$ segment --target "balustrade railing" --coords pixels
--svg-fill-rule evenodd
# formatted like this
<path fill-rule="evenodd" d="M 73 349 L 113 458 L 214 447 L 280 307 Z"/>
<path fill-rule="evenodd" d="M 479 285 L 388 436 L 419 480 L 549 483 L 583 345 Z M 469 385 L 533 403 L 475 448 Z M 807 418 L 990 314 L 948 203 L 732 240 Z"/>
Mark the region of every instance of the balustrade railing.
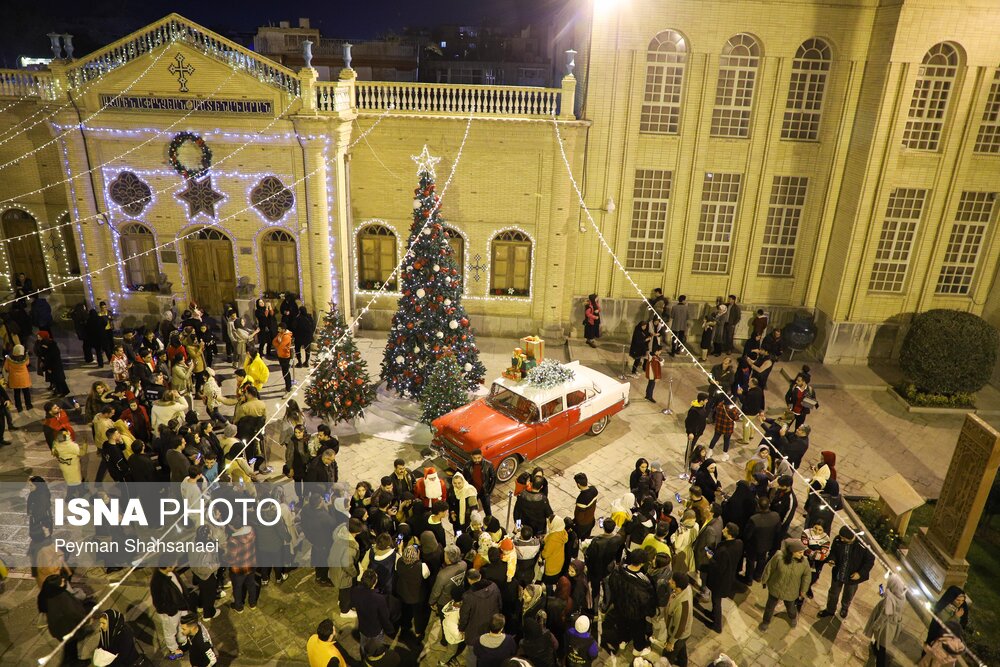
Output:
<path fill-rule="evenodd" d="M 55 81 L 51 73 L 31 70 L 22 70 L 0 69 L 0 97 L 32 97 L 44 100 L 55 100 Z"/>
<path fill-rule="evenodd" d="M 71 85 L 78 86 L 102 76 L 168 43 L 181 41 L 206 54 L 220 59 L 233 67 L 244 71 L 265 83 L 275 86 L 293 95 L 298 95 L 300 90 L 299 78 L 293 71 L 258 55 L 237 44 L 173 13 L 161 21 L 130 35 L 99 51 L 93 53 L 74 63 L 67 72 Z"/>
<path fill-rule="evenodd" d="M 358 81 L 356 85 L 356 104 L 359 111 L 382 110 L 391 105 L 396 111 L 405 112 L 456 115 L 480 114 L 485 115 L 508 116 L 546 117 L 558 113 L 562 91 L 557 88 L 394 82 L 380 82 Z"/>

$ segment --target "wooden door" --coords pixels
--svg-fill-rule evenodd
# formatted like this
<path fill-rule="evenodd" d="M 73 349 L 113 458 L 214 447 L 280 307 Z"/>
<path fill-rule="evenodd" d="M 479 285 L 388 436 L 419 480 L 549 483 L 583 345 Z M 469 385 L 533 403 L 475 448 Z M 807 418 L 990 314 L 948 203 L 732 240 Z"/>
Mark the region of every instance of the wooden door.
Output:
<path fill-rule="evenodd" d="M 16 238 L 17 239 L 6 243 L 10 273 L 11 285 L 15 281 L 17 274 L 22 272 L 32 280 L 34 289 L 40 289 L 49 285 L 38 229 L 37 223 L 31 215 L 19 209 L 11 209 L 3 213 L 2 223 L 4 239 Z"/>
<path fill-rule="evenodd" d="M 298 264 L 296 254 L 296 247 L 294 242 L 267 240 L 262 244 L 264 264 L 264 291 L 276 293 L 291 293 L 298 294 L 299 283 L 298 276 Z"/>
<path fill-rule="evenodd" d="M 224 303 L 234 300 L 236 283 L 234 260 L 231 241 L 225 239 L 217 240 L 196 239 L 185 242 L 185 256 L 188 266 L 191 297 L 211 314 L 221 314 Z"/>

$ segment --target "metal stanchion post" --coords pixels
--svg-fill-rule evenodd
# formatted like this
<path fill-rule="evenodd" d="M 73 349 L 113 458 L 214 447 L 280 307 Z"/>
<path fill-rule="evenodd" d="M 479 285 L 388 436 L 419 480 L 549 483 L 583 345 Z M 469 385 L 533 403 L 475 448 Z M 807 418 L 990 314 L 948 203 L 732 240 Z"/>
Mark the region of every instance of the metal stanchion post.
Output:
<path fill-rule="evenodd" d="M 505 532 L 509 533 L 510 524 L 512 512 L 513 502 L 513 491 L 509 489 L 508 494 L 508 504 L 506 521 L 505 526 Z"/>
<path fill-rule="evenodd" d="M 672 399 L 672 386 L 674 382 L 674 378 L 671 376 L 667 378 L 668 384 L 668 394 L 667 407 L 660 412 L 665 415 L 669 415 L 674 414 L 671 407 Z"/>
<path fill-rule="evenodd" d="M 621 380 L 625 380 L 629 377 L 626 373 L 627 361 L 627 357 L 626 350 L 630 347 L 622 343 L 622 363 L 621 372 L 618 379 Z"/>

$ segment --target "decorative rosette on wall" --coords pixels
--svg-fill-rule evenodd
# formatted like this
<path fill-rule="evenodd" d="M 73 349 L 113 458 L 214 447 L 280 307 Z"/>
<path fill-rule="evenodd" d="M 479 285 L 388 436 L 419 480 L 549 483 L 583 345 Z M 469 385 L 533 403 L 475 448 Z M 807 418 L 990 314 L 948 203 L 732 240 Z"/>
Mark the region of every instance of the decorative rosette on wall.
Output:
<path fill-rule="evenodd" d="M 121 171 L 109 185 L 108 191 L 111 201 L 118 205 L 125 214 L 133 218 L 139 216 L 152 200 L 152 192 L 148 185 L 132 171 Z"/>
<path fill-rule="evenodd" d="M 250 199 L 252 206 L 256 209 L 270 222 L 279 222 L 294 205 L 294 194 L 282 182 L 279 178 L 272 176 L 264 176 L 251 192 Z"/>

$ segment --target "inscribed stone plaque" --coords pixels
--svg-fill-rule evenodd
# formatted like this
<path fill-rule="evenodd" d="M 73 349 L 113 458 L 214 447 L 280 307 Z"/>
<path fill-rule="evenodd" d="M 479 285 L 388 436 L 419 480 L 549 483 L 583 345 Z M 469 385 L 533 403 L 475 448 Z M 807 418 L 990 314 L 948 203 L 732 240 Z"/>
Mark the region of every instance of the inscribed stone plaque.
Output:
<path fill-rule="evenodd" d="M 967 414 L 927 533 L 930 540 L 939 546 L 944 554 L 954 559 L 964 559 L 979 521 L 1000 462 L 1000 434 L 975 414 Z"/>
<path fill-rule="evenodd" d="M 924 504 L 924 498 L 914 490 L 901 474 L 897 473 L 881 481 L 874 485 L 875 491 L 896 517 L 906 512 L 911 511 Z"/>

